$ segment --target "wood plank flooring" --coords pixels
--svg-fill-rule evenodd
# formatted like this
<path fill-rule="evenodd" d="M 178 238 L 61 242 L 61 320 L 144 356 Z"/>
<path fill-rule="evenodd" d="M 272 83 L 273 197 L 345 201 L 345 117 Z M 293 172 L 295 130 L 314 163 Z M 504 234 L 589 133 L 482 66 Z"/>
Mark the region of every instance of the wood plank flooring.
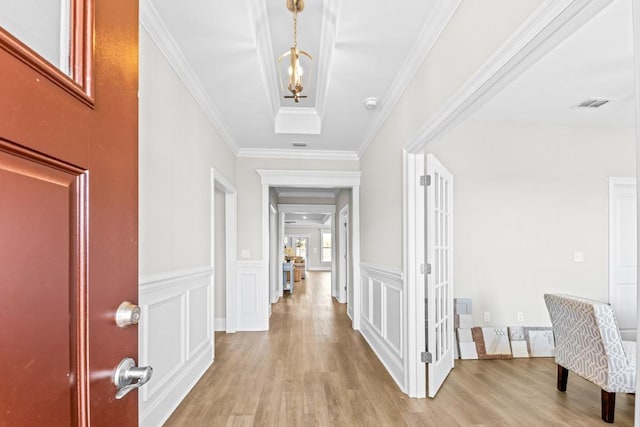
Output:
<path fill-rule="evenodd" d="M 600 416 L 600 390 L 589 382 L 570 373 L 567 393 L 556 391 L 556 366 L 552 359 L 526 359 L 483 361 L 457 361 L 455 367 L 435 399 L 411 399 L 401 392 L 359 333 L 351 329 L 345 306 L 331 300 L 329 273 L 307 273 L 307 279 L 296 284 L 294 295 L 287 294 L 272 307 L 271 330 L 267 332 L 216 333 L 216 361 L 167 421 L 166 426 L 488 426 L 603 426 Z M 634 395 L 617 394 L 615 426 L 633 426 Z"/>

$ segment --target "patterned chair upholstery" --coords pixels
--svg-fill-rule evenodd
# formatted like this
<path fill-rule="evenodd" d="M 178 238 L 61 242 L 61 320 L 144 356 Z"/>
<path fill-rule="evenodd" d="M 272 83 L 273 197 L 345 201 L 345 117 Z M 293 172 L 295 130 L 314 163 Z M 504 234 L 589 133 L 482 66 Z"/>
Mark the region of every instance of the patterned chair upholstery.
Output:
<path fill-rule="evenodd" d="M 635 393 L 636 365 L 636 342 L 622 341 L 613 312 L 609 304 L 568 295 L 545 294 L 544 298 L 551 319 L 555 341 L 555 360 L 558 366 L 558 382 L 557 386 L 560 391 L 566 391 L 568 370 L 592 382 L 601 388 L 602 412 L 602 419 L 607 422 L 613 422 L 615 409 L 615 392 Z"/>

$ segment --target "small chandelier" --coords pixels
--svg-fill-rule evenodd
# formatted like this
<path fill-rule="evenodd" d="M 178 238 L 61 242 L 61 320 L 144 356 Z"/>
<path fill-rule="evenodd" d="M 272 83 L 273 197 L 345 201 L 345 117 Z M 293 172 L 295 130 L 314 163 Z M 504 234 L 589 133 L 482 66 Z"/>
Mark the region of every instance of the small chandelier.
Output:
<path fill-rule="evenodd" d="M 301 64 L 301 58 L 305 64 L 305 68 L 311 72 L 311 63 L 312 59 L 311 55 L 304 51 L 298 49 L 297 42 L 297 14 L 304 9 L 304 0 L 286 0 L 287 9 L 293 13 L 293 46 L 287 51 L 277 58 L 279 66 L 281 86 L 285 94 L 285 81 L 287 81 L 286 88 L 292 95 L 285 95 L 284 98 L 291 99 L 298 103 L 300 98 L 306 98 L 306 96 L 300 95 L 303 89 L 303 68 Z M 282 67 L 283 61 L 287 56 L 290 60 L 290 65 L 286 70 Z"/>

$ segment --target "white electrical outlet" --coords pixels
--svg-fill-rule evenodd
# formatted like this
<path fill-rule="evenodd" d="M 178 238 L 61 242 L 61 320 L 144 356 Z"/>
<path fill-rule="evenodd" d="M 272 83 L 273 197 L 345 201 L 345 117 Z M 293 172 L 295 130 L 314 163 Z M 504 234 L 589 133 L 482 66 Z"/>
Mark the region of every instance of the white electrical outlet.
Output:
<path fill-rule="evenodd" d="M 486 322 L 490 322 L 491 320 L 491 315 L 489 311 L 485 311 L 484 314 L 484 321 Z"/>
<path fill-rule="evenodd" d="M 574 262 L 580 263 L 584 262 L 584 253 L 582 252 L 574 252 Z"/>
<path fill-rule="evenodd" d="M 517 321 L 519 322 L 523 322 L 524 320 L 524 316 L 523 312 L 519 311 L 518 313 L 517 311 Z"/>

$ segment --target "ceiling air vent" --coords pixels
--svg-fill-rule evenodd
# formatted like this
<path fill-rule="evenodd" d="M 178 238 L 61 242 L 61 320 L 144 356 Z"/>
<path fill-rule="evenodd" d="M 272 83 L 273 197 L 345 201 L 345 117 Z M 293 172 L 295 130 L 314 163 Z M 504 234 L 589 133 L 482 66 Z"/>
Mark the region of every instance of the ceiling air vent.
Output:
<path fill-rule="evenodd" d="M 581 108 L 598 108 L 611 101 L 607 100 L 609 99 L 594 98 L 590 98 L 578 104 L 576 107 Z"/>
<path fill-rule="evenodd" d="M 292 220 L 288 220 L 284 222 L 286 223 L 284 224 L 294 224 L 297 222 Z"/>
<path fill-rule="evenodd" d="M 293 141 L 292 144 L 293 147 L 305 147 L 309 144 L 307 142 L 301 141 Z"/>

